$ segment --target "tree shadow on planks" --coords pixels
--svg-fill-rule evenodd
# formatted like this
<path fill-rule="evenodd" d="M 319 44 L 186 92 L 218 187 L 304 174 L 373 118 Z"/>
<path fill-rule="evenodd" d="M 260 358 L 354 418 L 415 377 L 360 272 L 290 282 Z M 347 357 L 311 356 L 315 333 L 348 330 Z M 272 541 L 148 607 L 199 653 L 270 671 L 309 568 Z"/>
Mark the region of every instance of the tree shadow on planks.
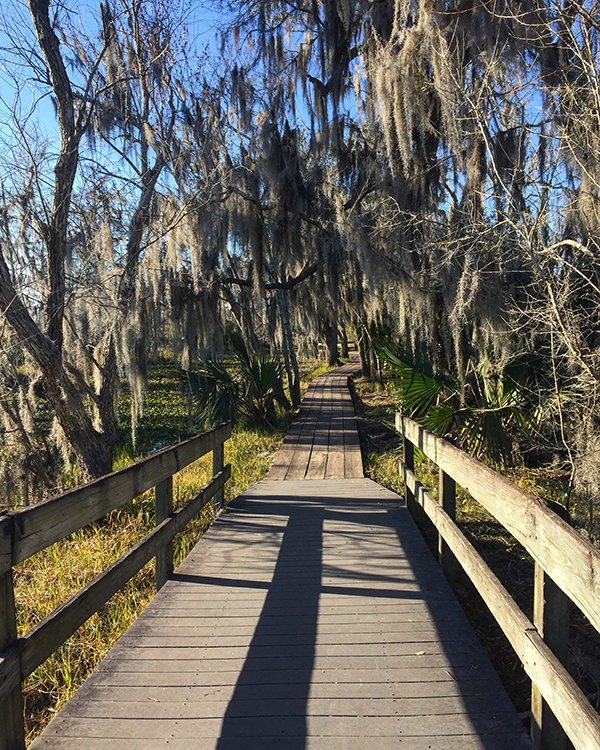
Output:
<path fill-rule="evenodd" d="M 318 610 L 322 571 L 322 546 L 323 508 L 309 508 L 291 509 L 282 540 L 277 562 L 264 605 L 233 694 L 226 711 L 217 745 L 218 750 L 246 750 L 251 747 L 266 750 L 274 746 L 293 750 L 305 750 L 307 733 L 307 707 L 315 658 Z"/>

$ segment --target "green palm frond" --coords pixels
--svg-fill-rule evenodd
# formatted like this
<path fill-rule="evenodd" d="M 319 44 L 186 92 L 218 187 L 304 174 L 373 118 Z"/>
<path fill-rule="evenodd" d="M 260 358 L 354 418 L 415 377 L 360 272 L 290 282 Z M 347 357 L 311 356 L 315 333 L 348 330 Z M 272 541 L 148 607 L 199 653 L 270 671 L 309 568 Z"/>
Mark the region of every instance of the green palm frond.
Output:
<path fill-rule="evenodd" d="M 535 356 L 527 353 L 519 353 L 499 371 L 487 360 L 473 372 L 476 381 L 471 383 L 470 398 L 473 403 L 465 404 L 457 388 L 434 373 L 432 363 L 426 357 L 414 353 L 405 344 L 392 341 L 389 335 L 382 333 L 370 339 L 380 361 L 386 364 L 398 394 L 400 409 L 438 435 L 454 438 L 463 449 L 477 457 L 485 456 L 495 464 L 509 463 L 512 456 L 512 432 L 515 425 L 528 429 L 535 429 L 535 410 L 529 402 L 529 384 L 535 377 Z"/>
<path fill-rule="evenodd" d="M 191 395 L 198 421 L 204 426 L 213 426 L 223 421 L 236 421 L 238 415 L 243 415 L 249 423 L 276 425 L 276 403 L 286 409 L 292 408 L 283 389 L 282 366 L 277 357 L 264 353 L 250 356 L 239 332 L 234 332 L 230 335 L 235 351 L 235 364 L 231 372 L 223 362 L 212 359 L 200 360 L 197 374 L 183 371 L 181 376 L 185 381 Z"/>
<path fill-rule="evenodd" d="M 198 373 L 189 372 L 185 373 L 199 421 L 203 426 L 210 427 L 225 421 L 231 421 L 235 423 L 241 397 L 239 385 L 232 377 L 222 362 L 210 358 L 199 363 Z"/>
<path fill-rule="evenodd" d="M 440 398 L 447 389 L 446 385 L 434 375 L 431 363 L 426 357 L 417 356 L 401 343 L 394 343 L 387 340 L 380 339 L 373 342 L 378 357 L 387 364 L 390 369 L 398 394 L 401 408 L 415 418 L 424 418 L 433 407 L 437 406 Z"/>
<path fill-rule="evenodd" d="M 243 375 L 245 382 L 245 396 L 241 405 L 241 410 L 250 421 L 257 423 L 275 424 L 275 402 L 287 409 L 291 408 L 289 402 L 284 392 L 282 382 L 282 366 L 279 360 L 271 355 L 265 353 L 253 356 L 243 367 Z"/>

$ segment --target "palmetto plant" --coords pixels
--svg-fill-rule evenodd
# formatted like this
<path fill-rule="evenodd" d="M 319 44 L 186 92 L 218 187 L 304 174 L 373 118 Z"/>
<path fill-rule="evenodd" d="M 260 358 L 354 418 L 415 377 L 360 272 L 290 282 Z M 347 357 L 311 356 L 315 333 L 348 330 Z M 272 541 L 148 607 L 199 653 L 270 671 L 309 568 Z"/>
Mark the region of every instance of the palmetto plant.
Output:
<path fill-rule="evenodd" d="M 467 398 L 462 398 L 458 386 L 448 377 L 441 377 L 434 373 L 431 362 L 424 356 L 414 354 L 406 344 L 393 342 L 389 337 L 381 336 L 372 342 L 377 355 L 386 365 L 397 390 L 401 410 L 437 434 L 453 439 L 459 446 L 475 457 L 486 456 L 492 463 L 505 464 L 510 462 L 512 455 L 511 432 L 515 424 L 530 428 L 535 424 L 529 407 L 527 382 L 530 366 L 523 357 L 516 357 L 500 372 L 491 372 L 489 368 L 473 368 L 467 390 Z"/>
<path fill-rule="evenodd" d="M 229 335 L 235 351 L 234 359 L 230 367 L 220 360 L 208 359 L 199 361 L 198 373 L 184 372 L 199 420 L 205 426 L 210 426 L 226 421 L 236 422 L 239 416 L 243 416 L 249 424 L 264 424 L 274 426 L 276 422 L 276 403 L 286 409 L 290 409 L 290 404 L 285 394 L 282 383 L 282 365 L 278 358 L 268 353 L 249 354 L 240 334 L 235 332 Z"/>

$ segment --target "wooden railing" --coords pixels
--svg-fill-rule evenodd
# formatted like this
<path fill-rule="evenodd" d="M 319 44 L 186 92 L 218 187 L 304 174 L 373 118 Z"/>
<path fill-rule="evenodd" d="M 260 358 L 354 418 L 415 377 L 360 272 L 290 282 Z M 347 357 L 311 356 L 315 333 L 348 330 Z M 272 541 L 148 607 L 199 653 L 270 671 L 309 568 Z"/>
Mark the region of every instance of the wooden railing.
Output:
<path fill-rule="evenodd" d="M 0 517 L 0 750 L 20 750 L 25 747 L 21 682 L 51 655 L 93 614 L 152 558 L 156 558 L 155 576 L 157 589 L 165 583 L 173 569 L 172 539 L 214 498 L 219 507 L 223 501 L 223 488 L 230 475 L 230 465 L 223 467 L 223 444 L 231 436 L 231 423 L 226 423 L 179 444 L 160 451 L 146 459 L 47 501 Z M 156 527 L 138 543 L 23 636 L 17 637 L 12 567 L 36 553 L 131 501 L 155 486 Z M 199 492 L 175 512 L 172 507 L 173 475 L 211 450 L 213 454 L 213 478 Z"/>
<path fill-rule="evenodd" d="M 579 608 L 600 633 L 600 552 L 540 500 L 405 416 L 396 414 L 396 428 L 404 439 L 404 462 L 400 462 L 399 469 L 406 486 L 407 504 L 410 510 L 418 502 L 438 530 L 441 566 L 452 582 L 459 563 L 470 578 L 516 652 L 532 682 L 532 740 L 538 750 L 565 750 L 568 736 L 576 750 L 598 750 L 600 746 L 600 718 L 567 670 L 568 650 L 569 599 Z M 456 484 L 462 486 L 524 546 L 535 562 L 533 624 L 525 615 L 454 522 Z M 439 502 L 423 487 L 414 474 L 414 447 L 439 466 Z"/>

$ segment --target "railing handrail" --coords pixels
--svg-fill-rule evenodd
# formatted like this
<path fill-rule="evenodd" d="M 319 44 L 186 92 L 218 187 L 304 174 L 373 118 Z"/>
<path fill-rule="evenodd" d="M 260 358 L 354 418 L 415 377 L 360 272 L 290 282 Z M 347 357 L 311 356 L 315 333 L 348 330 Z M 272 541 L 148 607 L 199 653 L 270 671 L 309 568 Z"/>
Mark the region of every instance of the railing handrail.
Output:
<path fill-rule="evenodd" d="M 463 487 L 522 544 L 533 558 L 587 617 L 600 633 L 600 551 L 578 533 L 537 497 L 527 492 L 496 472 L 404 415 L 397 415 L 396 429 L 458 484 Z"/>
<path fill-rule="evenodd" d="M 214 428 L 175 445 L 160 450 L 148 457 L 98 479 L 37 504 L 0 516 L 0 576 L 18 563 L 129 502 L 224 443 L 231 436 L 231 423 L 224 423 Z"/>
<path fill-rule="evenodd" d="M 577 750 L 597 750 L 600 746 L 600 718 L 567 670 L 569 616 L 566 595 L 585 613 L 596 629 L 600 631 L 600 553 L 540 500 L 404 415 L 396 413 L 396 427 L 404 439 L 404 461 L 398 464 L 406 486 L 407 504 L 419 503 L 434 524 L 440 537 L 441 566 L 452 574 L 457 560 L 492 613 L 517 654 L 532 682 L 532 738 L 537 748 L 563 750 L 568 735 Z M 453 521 L 454 482 L 461 485 L 527 549 L 536 563 L 534 595 L 534 624 L 530 621 Z M 414 475 L 414 447 L 439 466 L 440 472 L 440 500 L 439 504 Z M 453 501 L 448 504 L 443 496 L 447 491 Z"/>
<path fill-rule="evenodd" d="M 231 423 L 224 423 L 213 429 L 158 452 L 132 465 L 44 502 L 0 517 L 0 687 L 0 750 L 20 750 L 25 747 L 21 682 L 53 653 L 95 612 L 148 562 L 156 556 L 156 586 L 160 589 L 172 570 L 172 539 L 214 498 L 222 505 L 223 488 L 231 473 L 230 465 L 223 466 L 223 444 L 231 435 Z M 156 487 L 156 527 L 122 556 L 21 637 L 17 638 L 12 571 L 14 565 L 134 499 L 152 487 Z M 213 451 L 213 478 L 183 506 L 173 512 L 172 503 L 173 475 L 210 451 Z"/>

